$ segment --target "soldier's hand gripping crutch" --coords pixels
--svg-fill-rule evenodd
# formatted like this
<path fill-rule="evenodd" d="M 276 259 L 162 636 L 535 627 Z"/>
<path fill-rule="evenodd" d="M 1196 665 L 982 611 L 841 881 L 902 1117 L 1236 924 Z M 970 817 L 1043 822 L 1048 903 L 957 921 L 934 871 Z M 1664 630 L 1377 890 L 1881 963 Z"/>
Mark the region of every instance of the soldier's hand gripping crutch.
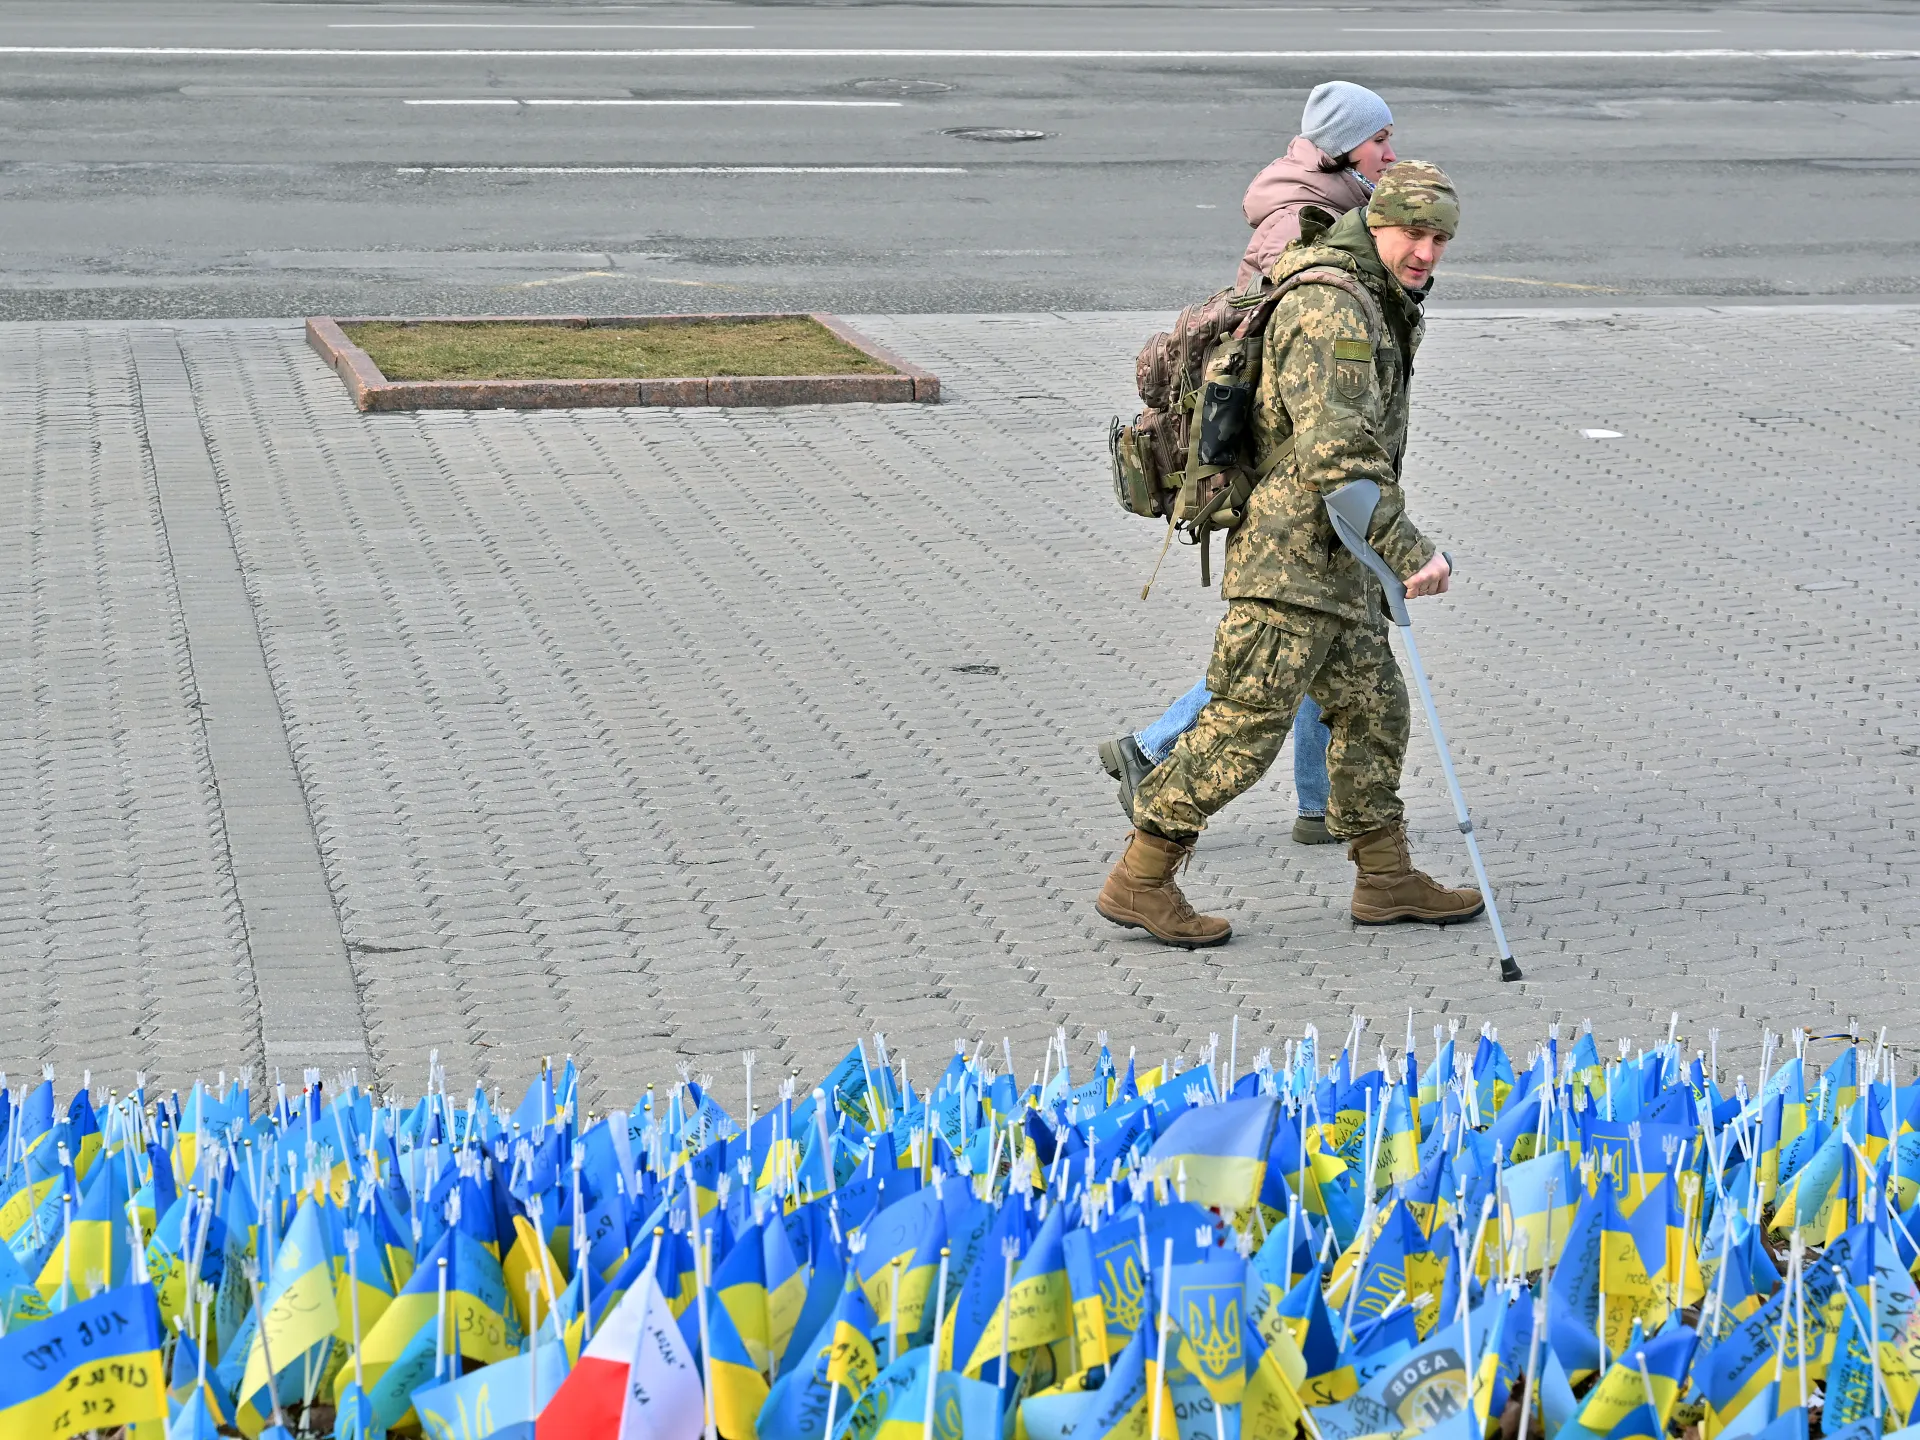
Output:
<path fill-rule="evenodd" d="M 1379 486 L 1369 479 L 1348 483 L 1324 497 L 1333 527 L 1342 544 L 1380 581 L 1391 617 L 1402 634 L 1416 687 L 1427 717 L 1457 818 L 1494 934 L 1503 982 L 1523 979 L 1506 938 L 1493 891 L 1482 861 L 1472 823 L 1453 765 L 1450 752 L 1419 653 L 1406 603 L 1406 590 L 1399 578 L 1367 542 L 1370 522 L 1379 498 Z"/>

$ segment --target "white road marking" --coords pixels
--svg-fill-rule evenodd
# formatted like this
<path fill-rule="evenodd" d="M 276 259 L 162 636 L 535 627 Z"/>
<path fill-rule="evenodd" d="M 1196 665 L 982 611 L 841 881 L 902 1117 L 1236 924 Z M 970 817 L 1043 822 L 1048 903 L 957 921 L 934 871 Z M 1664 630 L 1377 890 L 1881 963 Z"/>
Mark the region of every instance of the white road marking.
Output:
<path fill-rule="evenodd" d="M 1701 35 L 1723 33 L 1718 29 L 1595 28 L 1573 27 L 1431 27 L 1370 26 L 1366 27 L 1343 27 L 1342 33 L 1357 34 L 1538 34 L 1565 35 L 1604 34 L 1627 35 Z"/>
<path fill-rule="evenodd" d="M 1737 48 L 1577 50 L 1429 50 L 1333 49 L 1311 50 L 1059 50 L 830 48 L 486 49 L 474 48 L 378 49 L 304 47 L 73 46 L 0 46 L 0 56 L 41 56 L 187 58 L 498 59 L 917 59 L 924 60 L 1143 61 L 1220 60 L 1224 61 L 1483 60 L 1895 60 L 1920 60 L 1920 49 L 1743 49 Z"/>
<path fill-rule="evenodd" d="M 475 30 L 705 31 L 745 31 L 757 28 L 749 24 L 686 24 L 570 23 L 418 22 L 334 22 L 327 27 L 332 29 L 355 30 L 419 29 L 432 30 L 454 29 Z"/>
<path fill-rule="evenodd" d="M 832 166 L 724 165 L 646 166 L 501 166 L 450 165 L 396 167 L 396 174 L 510 174 L 543 175 L 791 175 L 886 174 L 963 175 L 969 173 L 965 167 L 858 165 Z"/>
<path fill-rule="evenodd" d="M 404 105 L 433 107 L 468 106 L 592 107 L 619 106 L 681 107 L 769 107 L 902 108 L 904 101 L 764 98 L 746 99 L 570 99 L 424 98 L 402 100 Z"/>

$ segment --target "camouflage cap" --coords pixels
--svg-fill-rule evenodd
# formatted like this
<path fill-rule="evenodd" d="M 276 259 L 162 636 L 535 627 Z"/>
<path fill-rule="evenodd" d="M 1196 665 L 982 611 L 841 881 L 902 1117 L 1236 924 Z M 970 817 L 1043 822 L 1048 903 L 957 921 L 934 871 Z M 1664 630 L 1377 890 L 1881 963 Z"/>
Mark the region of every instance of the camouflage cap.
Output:
<path fill-rule="evenodd" d="M 1459 200 L 1452 182 L 1436 165 L 1416 160 L 1403 160 L 1389 167 L 1376 184 L 1365 211 L 1368 227 L 1398 226 L 1433 229 L 1449 239 L 1456 233 L 1459 221 Z"/>

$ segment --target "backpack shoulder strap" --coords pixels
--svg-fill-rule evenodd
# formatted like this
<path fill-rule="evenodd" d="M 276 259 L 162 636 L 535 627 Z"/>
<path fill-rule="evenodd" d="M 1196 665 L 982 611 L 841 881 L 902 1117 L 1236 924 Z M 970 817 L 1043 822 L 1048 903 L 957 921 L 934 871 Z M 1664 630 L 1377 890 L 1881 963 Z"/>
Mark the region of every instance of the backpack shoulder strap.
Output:
<path fill-rule="evenodd" d="M 1277 285 L 1262 301 L 1268 312 L 1261 320 L 1262 328 L 1266 324 L 1273 306 L 1289 292 L 1309 284 L 1329 285 L 1347 292 L 1358 301 L 1368 330 L 1370 344 L 1377 348 L 1387 322 L 1377 300 L 1366 287 L 1348 272 L 1333 266 L 1314 266 L 1293 274 Z M 1292 459 L 1294 436 L 1290 434 L 1269 449 L 1262 452 L 1250 490 Z"/>
<path fill-rule="evenodd" d="M 1329 285 L 1347 292 L 1358 301 L 1373 345 L 1377 347 L 1386 322 L 1378 301 L 1366 286 L 1345 270 L 1332 266 L 1313 266 L 1289 276 L 1261 297 L 1257 329 L 1263 329 L 1270 319 L 1272 310 L 1283 296 L 1304 285 L 1313 284 Z M 1250 315 L 1236 334 L 1254 333 L 1249 327 L 1255 317 Z"/>

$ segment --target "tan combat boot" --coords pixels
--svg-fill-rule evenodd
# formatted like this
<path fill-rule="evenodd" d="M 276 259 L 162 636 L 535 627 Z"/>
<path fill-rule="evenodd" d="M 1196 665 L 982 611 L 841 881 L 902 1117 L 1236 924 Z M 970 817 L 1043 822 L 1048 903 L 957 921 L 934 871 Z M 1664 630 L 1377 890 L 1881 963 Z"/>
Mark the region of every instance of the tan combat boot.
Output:
<path fill-rule="evenodd" d="M 1163 942 L 1191 949 L 1225 943 L 1232 934 L 1230 922 L 1223 918 L 1196 914 L 1172 876 L 1192 854 L 1192 843 L 1181 844 L 1135 829 L 1095 903 L 1100 914 L 1117 925 L 1142 929 Z"/>
<path fill-rule="evenodd" d="M 1446 888 L 1412 866 L 1404 825 L 1396 823 L 1352 840 L 1347 853 L 1359 871 L 1351 902 L 1351 917 L 1358 923 L 1376 925 L 1403 922 L 1421 922 L 1445 925 L 1472 919 L 1484 911 L 1484 900 L 1477 888 Z"/>

